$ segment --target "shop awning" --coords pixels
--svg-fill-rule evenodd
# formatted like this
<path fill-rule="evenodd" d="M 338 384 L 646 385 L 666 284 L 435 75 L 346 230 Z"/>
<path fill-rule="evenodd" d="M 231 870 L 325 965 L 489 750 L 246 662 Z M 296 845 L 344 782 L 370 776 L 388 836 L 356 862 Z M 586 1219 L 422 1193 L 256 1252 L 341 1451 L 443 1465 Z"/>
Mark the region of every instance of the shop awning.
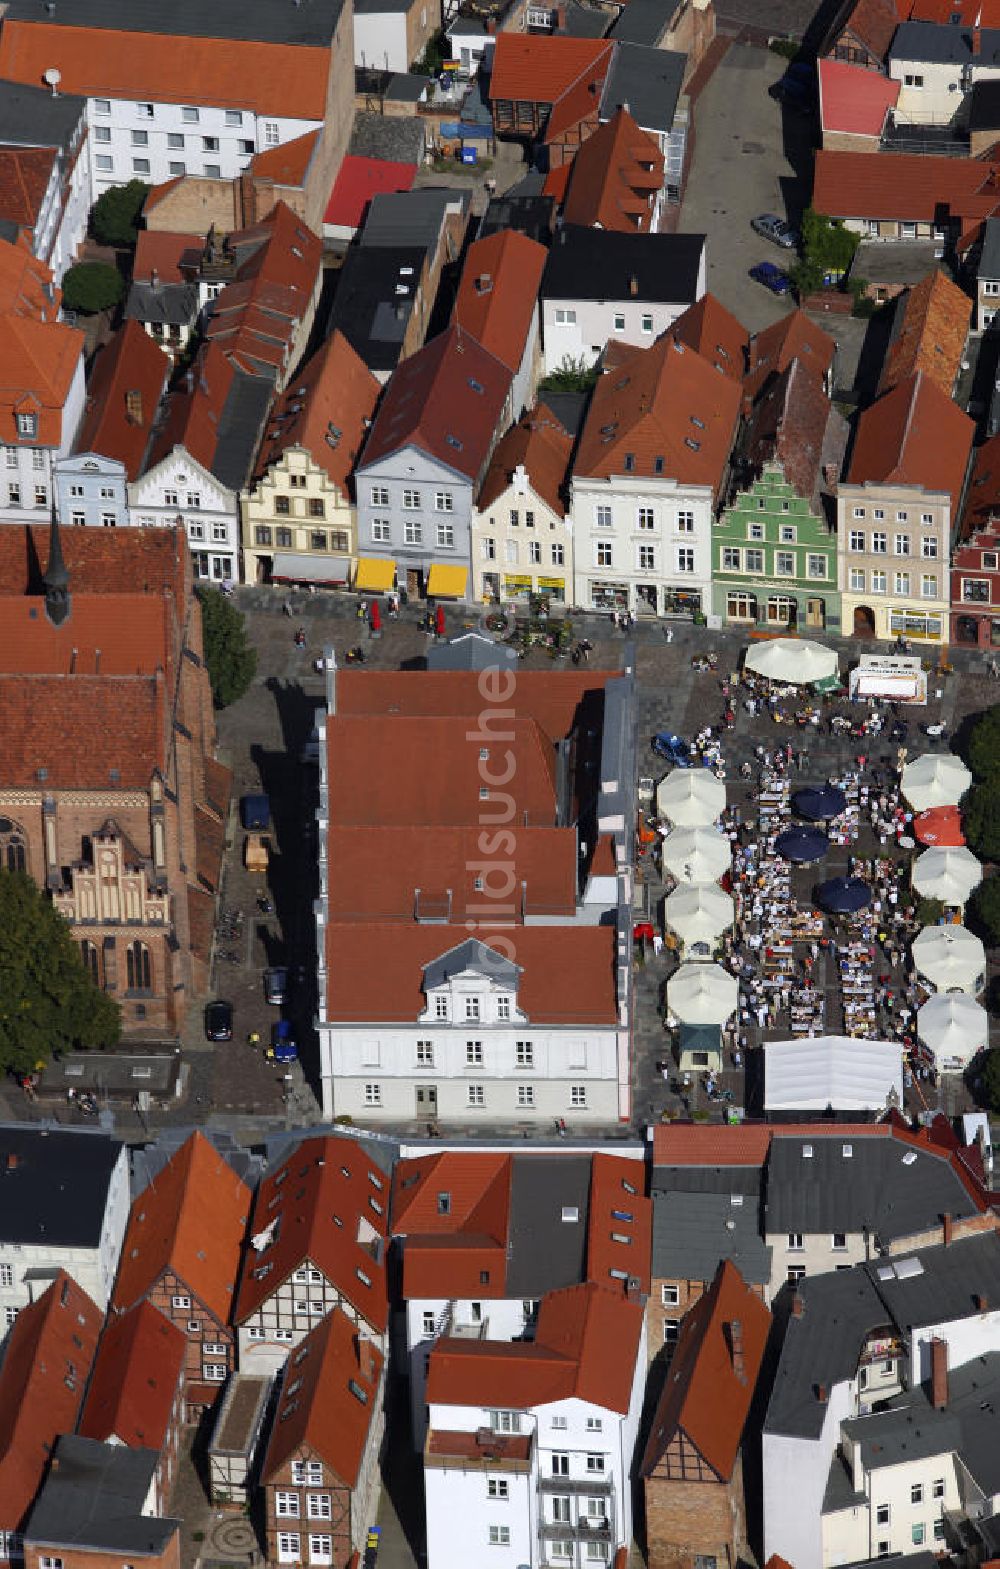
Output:
<path fill-rule="evenodd" d="M 395 561 L 376 558 L 359 558 L 355 586 L 358 590 L 388 592 L 393 588 L 395 580 Z"/>
<path fill-rule="evenodd" d="M 432 564 L 429 570 L 427 585 L 427 594 L 432 597 L 441 597 L 462 598 L 466 595 L 468 569 L 460 566 L 440 564 Z"/>
<path fill-rule="evenodd" d="M 350 578 L 350 558 L 346 556 L 328 556 L 278 552 L 275 556 L 271 575 L 273 580 L 322 583 L 345 584 Z"/>

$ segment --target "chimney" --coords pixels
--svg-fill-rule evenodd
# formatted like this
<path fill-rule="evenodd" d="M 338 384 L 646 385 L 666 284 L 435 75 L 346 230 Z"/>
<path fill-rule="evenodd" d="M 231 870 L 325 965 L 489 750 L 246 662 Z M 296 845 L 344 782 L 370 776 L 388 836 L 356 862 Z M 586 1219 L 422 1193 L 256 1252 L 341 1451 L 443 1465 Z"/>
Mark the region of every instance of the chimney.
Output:
<path fill-rule="evenodd" d="M 17 1169 L 19 1162 L 19 1158 L 18 1154 L 13 1152 L 6 1155 L 5 1165 L 7 1171 L 12 1171 Z"/>
<path fill-rule="evenodd" d="M 555 26 L 557 30 L 564 31 L 566 27 L 566 8 L 564 4 L 557 4 L 554 12 L 555 20 Z"/>
<path fill-rule="evenodd" d="M 988 1296 L 985 1293 L 981 1292 L 974 1296 L 974 1303 L 978 1312 L 984 1313 L 988 1310 L 989 1302 Z"/>
<path fill-rule="evenodd" d="M 953 1219 L 951 1213 L 943 1213 L 942 1220 L 943 1235 L 942 1237 L 943 1245 L 947 1247 L 953 1241 Z"/>
<path fill-rule="evenodd" d="M 796 1318 L 800 1318 L 804 1316 L 804 1301 L 800 1294 L 796 1291 L 792 1299 L 792 1316 Z"/>
<path fill-rule="evenodd" d="M 638 296 L 639 290 L 639 283 L 638 278 L 634 275 L 632 275 L 629 280 L 629 288 L 630 296 L 634 298 Z"/>
<path fill-rule="evenodd" d="M 746 1383 L 746 1374 L 742 1328 L 742 1322 L 738 1319 L 734 1319 L 728 1325 L 730 1351 L 734 1373 L 739 1382 Z"/>
<path fill-rule="evenodd" d="M 496 23 L 495 18 L 490 17 L 486 19 L 486 32 L 488 36 L 495 36 L 496 32 Z"/>
<path fill-rule="evenodd" d="M 142 426 L 142 395 L 140 389 L 128 389 L 125 396 L 126 406 L 126 418 L 129 424 Z"/>
<path fill-rule="evenodd" d="M 979 58 L 981 51 L 981 29 L 978 25 L 972 29 L 971 40 L 971 50 L 973 58 Z"/>
<path fill-rule="evenodd" d="M 828 1400 L 828 1389 L 825 1383 L 820 1383 L 815 1386 L 815 1392 L 817 1401 L 822 1404 L 826 1404 Z"/>
<path fill-rule="evenodd" d="M 942 1412 L 948 1405 L 948 1343 L 937 1336 L 930 1341 L 931 1365 L 931 1400 L 935 1409 Z"/>

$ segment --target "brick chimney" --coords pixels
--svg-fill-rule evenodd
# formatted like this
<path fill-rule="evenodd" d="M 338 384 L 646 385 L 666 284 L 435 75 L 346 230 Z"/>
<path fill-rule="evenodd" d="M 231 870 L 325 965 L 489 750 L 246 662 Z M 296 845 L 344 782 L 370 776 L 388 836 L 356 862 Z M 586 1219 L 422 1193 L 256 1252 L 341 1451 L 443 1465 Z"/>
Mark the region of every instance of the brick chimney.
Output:
<path fill-rule="evenodd" d="M 989 1302 L 988 1296 L 985 1293 L 981 1292 L 974 1296 L 974 1302 L 978 1312 L 984 1313 L 988 1310 Z"/>
<path fill-rule="evenodd" d="M 129 424 L 142 425 L 142 395 L 140 389 L 128 389 L 126 393 L 126 418 Z"/>
<path fill-rule="evenodd" d="M 793 1297 L 791 1310 L 793 1317 L 800 1318 L 804 1316 L 804 1302 L 800 1294 L 796 1291 Z"/>
<path fill-rule="evenodd" d="M 981 29 L 978 25 L 972 28 L 971 39 L 971 51 L 973 58 L 978 58 L 981 53 Z"/>
<path fill-rule="evenodd" d="M 939 1411 L 944 1410 L 948 1403 L 948 1346 L 946 1341 L 935 1336 L 930 1342 L 931 1364 L 931 1398 L 934 1408 Z"/>
<path fill-rule="evenodd" d="M 815 1392 L 817 1401 L 822 1404 L 827 1404 L 829 1394 L 827 1384 L 820 1383 L 815 1386 Z"/>
<path fill-rule="evenodd" d="M 953 1239 L 953 1219 L 951 1213 L 944 1213 L 942 1217 L 943 1235 L 943 1246 L 949 1246 Z"/>
<path fill-rule="evenodd" d="M 746 1374 L 742 1328 L 742 1322 L 738 1319 L 734 1319 L 728 1324 L 729 1344 L 734 1374 L 741 1384 L 746 1382 Z"/>
<path fill-rule="evenodd" d="M 639 282 L 637 276 L 632 275 L 629 280 L 629 288 L 630 296 L 634 298 L 638 296 L 639 290 Z"/>

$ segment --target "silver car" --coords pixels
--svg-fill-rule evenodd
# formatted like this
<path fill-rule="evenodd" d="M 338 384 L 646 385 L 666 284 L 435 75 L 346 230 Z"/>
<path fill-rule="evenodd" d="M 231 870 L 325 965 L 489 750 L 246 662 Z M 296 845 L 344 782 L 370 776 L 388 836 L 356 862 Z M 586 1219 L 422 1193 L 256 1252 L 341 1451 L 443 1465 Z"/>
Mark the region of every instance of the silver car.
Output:
<path fill-rule="evenodd" d="M 784 220 L 777 215 L 770 213 L 756 215 L 751 221 L 751 227 L 758 234 L 785 249 L 796 249 L 799 242 L 798 232 Z"/>

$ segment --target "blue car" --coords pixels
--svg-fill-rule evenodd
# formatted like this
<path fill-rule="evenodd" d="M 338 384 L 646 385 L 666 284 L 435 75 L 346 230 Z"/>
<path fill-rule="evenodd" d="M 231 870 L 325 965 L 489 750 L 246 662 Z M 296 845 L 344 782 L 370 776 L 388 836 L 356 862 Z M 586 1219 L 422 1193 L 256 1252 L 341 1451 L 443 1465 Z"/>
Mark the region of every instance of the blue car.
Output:
<path fill-rule="evenodd" d="M 775 295 L 782 296 L 790 291 L 791 285 L 789 277 L 783 270 L 773 263 L 766 261 L 756 265 L 749 270 L 749 277 L 760 283 Z"/>
<path fill-rule="evenodd" d="M 270 1059 L 279 1062 L 291 1062 L 297 1060 L 297 1047 L 291 1022 L 287 1020 L 279 1020 L 271 1026 Z"/>
<path fill-rule="evenodd" d="M 689 744 L 676 734 L 661 732 L 654 735 L 651 745 L 656 755 L 677 766 L 686 768 L 694 766 L 690 753 Z"/>

